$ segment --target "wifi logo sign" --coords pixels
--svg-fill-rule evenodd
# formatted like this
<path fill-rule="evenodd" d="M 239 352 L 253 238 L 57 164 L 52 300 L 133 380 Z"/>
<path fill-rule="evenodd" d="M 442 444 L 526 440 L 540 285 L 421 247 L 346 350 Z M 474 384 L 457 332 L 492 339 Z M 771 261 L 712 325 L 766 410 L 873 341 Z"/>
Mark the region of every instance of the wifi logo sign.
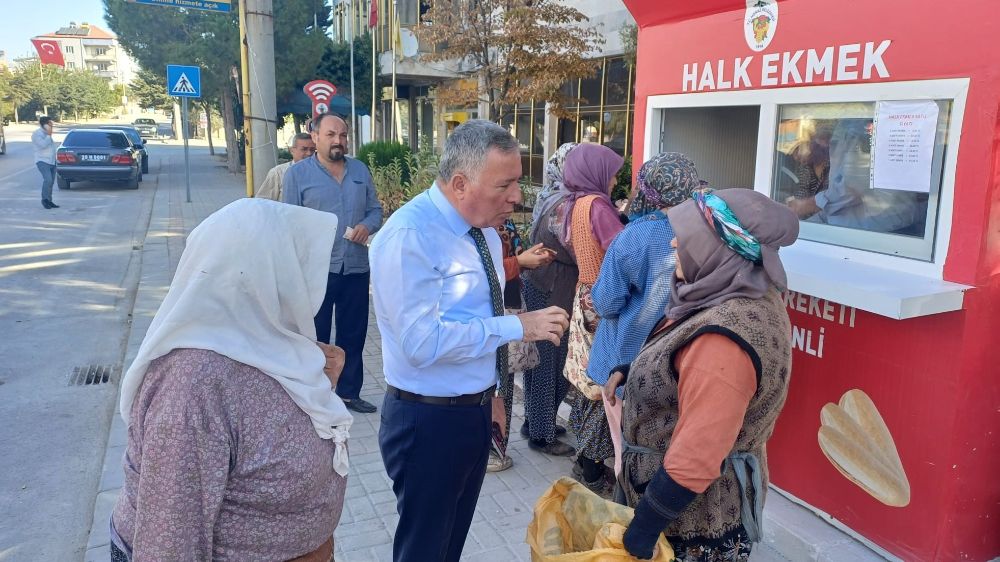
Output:
<path fill-rule="evenodd" d="M 328 81 L 322 80 L 315 80 L 306 84 L 303 88 L 304 93 L 310 98 L 313 104 L 313 118 L 328 111 L 330 101 L 337 91 L 336 87 Z"/>

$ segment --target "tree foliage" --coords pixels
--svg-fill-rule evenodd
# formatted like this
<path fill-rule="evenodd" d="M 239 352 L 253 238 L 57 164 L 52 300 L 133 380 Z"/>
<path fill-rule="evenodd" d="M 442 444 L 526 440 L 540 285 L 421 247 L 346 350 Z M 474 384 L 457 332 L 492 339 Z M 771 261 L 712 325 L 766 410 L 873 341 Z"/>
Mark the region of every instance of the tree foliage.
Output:
<path fill-rule="evenodd" d="M 239 75 L 240 63 L 238 14 L 236 1 L 230 13 L 222 13 L 142 5 L 120 0 L 104 0 L 108 24 L 126 50 L 143 69 L 157 76 L 163 76 L 167 64 L 197 65 L 202 69 L 202 89 L 207 97 L 218 98 L 223 88 Z M 275 0 L 273 6 L 274 22 L 275 83 L 277 98 L 281 98 L 313 77 L 317 65 L 330 41 L 323 32 L 329 24 L 331 9 L 320 0 Z M 255 62 L 256 54 L 250 52 L 251 64 Z"/>
<path fill-rule="evenodd" d="M 430 62 L 459 61 L 460 75 L 477 80 L 479 88 L 460 81 L 438 88 L 438 95 L 447 103 L 463 103 L 488 102 L 490 120 L 498 121 L 511 106 L 537 99 L 549 101 L 555 114 L 565 114 L 563 107 L 568 101 L 561 88 L 565 82 L 591 76 L 597 69 L 592 57 L 604 39 L 594 27 L 585 27 L 586 16 L 578 10 L 555 0 L 436 0 L 423 18 L 428 24 L 417 29 L 420 38 L 440 46 L 435 52 L 423 55 Z"/>
<path fill-rule="evenodd" d="M 13 70 L 5 70 L 0 77 L 0 97 L 3 101 L 28 111 L 41 110 L 46 107 L 51 115 L 64 117 L 81 115 L 91 117 L 110 110 L 119 104 L 123 93 L 121 89 L 112 88 L 107 81 L 88 70 L 66 70 L 57 66 L 34 63 L 21 66 Z"/>
<path fill-rule="evenodd" d="M 150 108 L 168 111 L 172 108 L 172 98 L 167 94 L 165 77 L 161 74 L 156 74 L 145 69 L 140 69 L 135 79 L 130 83 L 129 88 L 132 95 L 138 102 L 141 107 L 146 108 Z"/>
<path fill-rule="evenodd" d="M 320 79 L 329 81 L 337 87 L 338 93 L 346 95 L 350 92 L 350 48 L 348 42 L 331 42 L 327 46 L 320 61 L 315 70 L 313 79 Z M 371 116 L 372 53 L 371 48 L 371 35 L 365 34 L 354 38 L 354 69 L 355 87 L 357 91 L 355 98 L 355 106 L 360 110 L 368 110 Z M 384 79 L 377 77 L 378 85 L 376 92 L 376 104 L 381 100 L 381 88 L 384 84 Z M 301 88 L 308 80 L 304 80 L 297 88 Z M 379 76 L 379 69 L 375 68 L 376 76 Z M 379 64 L 376 59 L 375 65 Z"/>

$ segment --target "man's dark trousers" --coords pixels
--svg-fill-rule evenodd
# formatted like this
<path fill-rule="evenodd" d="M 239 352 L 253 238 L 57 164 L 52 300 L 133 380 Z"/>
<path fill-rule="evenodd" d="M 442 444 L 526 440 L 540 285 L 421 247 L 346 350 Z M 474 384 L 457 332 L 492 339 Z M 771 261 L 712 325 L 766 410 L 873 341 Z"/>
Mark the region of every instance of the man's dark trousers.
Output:
<path fill-rule="evenodd" d="M 463 406 L 443 406 L 407 401 L 387 393 L 382 407 L 379 440 L 381 454 L 397 500 L 398 521 L 393 544 L 393 561 L 398 562 L 459 562 L 484 479 L 490 446 L 491 404 Z"/>
<path fill-rule="evenodd" d="M 338 396 L 350 400 L 359 398 L 363 382 L 363 368 L 362 359 L 369 318 L 369 286 L 370 272 L 353 274 L 330 273 L 324 300 L 314 320 L 318 340 L 329 344 L 335 309 L 336 335 L 335 344 L 345 351 L 346 358 L 345 365 L 336 388 Z"/>

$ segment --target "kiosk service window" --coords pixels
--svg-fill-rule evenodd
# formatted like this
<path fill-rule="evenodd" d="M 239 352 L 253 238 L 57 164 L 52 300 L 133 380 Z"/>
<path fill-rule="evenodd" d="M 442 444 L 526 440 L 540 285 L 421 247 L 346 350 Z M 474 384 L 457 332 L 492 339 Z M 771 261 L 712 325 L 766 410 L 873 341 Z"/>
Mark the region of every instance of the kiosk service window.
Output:
<path fill-rule="evenodd" d="M 969 80 L 949 79 L 649 96 L 647 110 L 646 159 L 656 152 L 675 151 L 686 153 L 696 163 L 700 175 L 716 189 L 752 188 L 788 205 L 801 219 L 800 241 L 783 253 L 792 289 L 898 319 L 961 309 L 963 286 L 943 281 L 943 266 L 949 241 L 959 134 Z"/>

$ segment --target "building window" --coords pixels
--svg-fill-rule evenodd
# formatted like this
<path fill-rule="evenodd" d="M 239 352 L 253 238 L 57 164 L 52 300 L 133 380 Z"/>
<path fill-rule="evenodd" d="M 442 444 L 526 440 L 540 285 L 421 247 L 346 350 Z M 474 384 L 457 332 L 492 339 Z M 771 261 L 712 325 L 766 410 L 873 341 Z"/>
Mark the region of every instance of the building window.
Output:
<path fill-rule="evenodd" d="M 108 49 L 105 47 L 99 47 L 95 49 L 95 55 L 98 56 L 103 56 L 107 55 Z"/>
<path fill-rule="evenodd" d="M 93 71 L 99 71 L 104 72 L 109 71 L 110 67 L 110 63 L 97 63 L 92 66 Z"/>
<path fill-rule="evenodd" d="M 566 109 L 575 114 L 575 119 L 559 119 L 557 140 L 560 145 L 567 142 L 588 142 L 601 143 L 624 157 L 630 151 L 633 117 L 634 69 L 622 56 L 599 60 L 596 76 L 564 84 L 562 92 L 572 102 Z"/>
<path fill-rule="evenodd" d="M 950 236 L 958 137 L 961 130 L 968 79 L 935 80 L 650 96 L 651 121 L 646 126 L 645 158 L 667 150 L 688 153 L 704 178 L 717 188 L 750 187 L 790 206 L 800 217 L 800 237 L 796 245 L 802 252 L 940 279 Z"/>
<path fill-rule="evenodd" d="M 67 46 L 64 46 L 64 51 L 67 53 L 74 53 L 74 47 L 69 45 L 65 45 Z"/>
<path fill-rule="evenodd" d="M 69 69 L 75 69 L 76 67 L 75 62 L 69 61 L 67 62 L 66 63 L 66 67 Z"/>

